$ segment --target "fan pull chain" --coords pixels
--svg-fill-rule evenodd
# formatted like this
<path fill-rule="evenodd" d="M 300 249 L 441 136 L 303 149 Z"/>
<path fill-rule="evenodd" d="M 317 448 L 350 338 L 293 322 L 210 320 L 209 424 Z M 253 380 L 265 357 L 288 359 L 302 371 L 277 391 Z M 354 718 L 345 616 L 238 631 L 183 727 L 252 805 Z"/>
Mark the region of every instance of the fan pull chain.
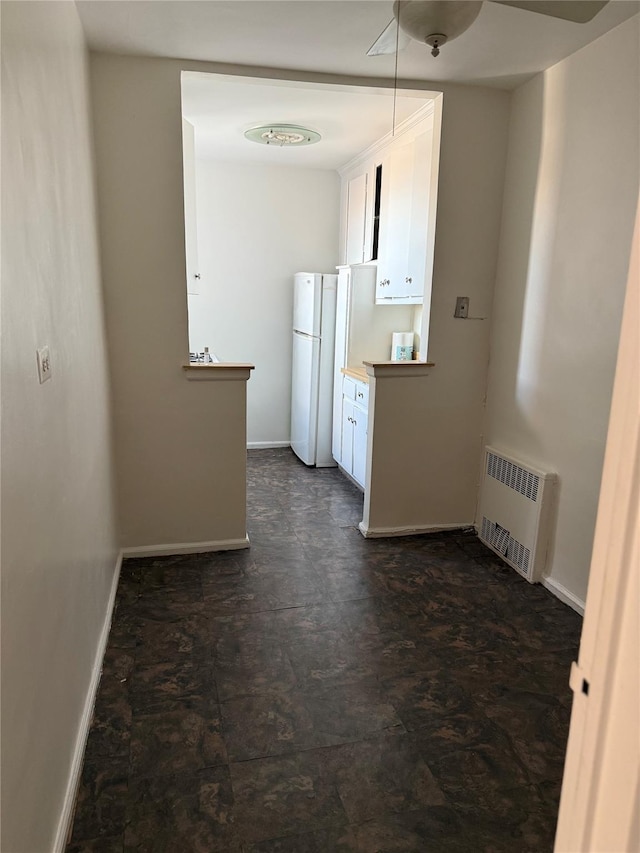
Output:
<path fill-rule="evenodd" d="M 394 85 L 393 100 L 392 123 L 392 137 L 395 137 L 396 115 L 397 85 L 398 79 L 398 65 L 399 43 L 400 22 L 401 4 L 398 4 L 398 9 L 396 31 L 396 45 L 394 67 Z"/>

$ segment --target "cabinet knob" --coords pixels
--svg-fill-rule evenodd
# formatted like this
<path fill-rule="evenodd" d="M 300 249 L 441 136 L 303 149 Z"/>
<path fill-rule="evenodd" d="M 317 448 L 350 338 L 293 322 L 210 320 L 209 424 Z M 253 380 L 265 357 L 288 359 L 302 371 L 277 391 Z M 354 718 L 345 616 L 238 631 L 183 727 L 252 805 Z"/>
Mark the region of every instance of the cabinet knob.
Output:
<path fill-rule="evenodd" d="M 412 282 L 412 277 L 406 277 L 405 280 L 406 283 L 411 284 Z"/>
<path fill-rule="evenodd" d="M 352 423 L 355 425 L 353 426 L 357 425 L 357 421 L 354 419 L 352 419 Z"/>
<path fill-rule="evenodd" d="M 357 396 L 361 398 L 364 396 L 362 392 L 357 392 Z"/>

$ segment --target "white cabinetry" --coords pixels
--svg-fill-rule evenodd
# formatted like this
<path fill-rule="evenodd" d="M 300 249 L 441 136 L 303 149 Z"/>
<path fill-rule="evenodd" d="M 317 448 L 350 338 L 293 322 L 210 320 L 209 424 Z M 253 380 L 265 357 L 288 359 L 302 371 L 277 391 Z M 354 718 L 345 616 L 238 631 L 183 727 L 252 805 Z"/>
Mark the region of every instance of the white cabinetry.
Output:
<path fill-rule="evenodd" d="M 390 357 L 392 335 L 394 331 L 415 329 L 415 309 L 412 305 L 389 303 L 383 305 L 375 303 L 376 265 L 340 266 L 338 272 L 335 339 L 333 428 L 332 449 L 334 459 L 341 465 L 343 423 L 342 419 L 343 367 L 362 367 L 365 360 L 384 361 Z"/>
<path fill-rule="evenodd" d="M 407 274 L 414 293 L 417 281 L 420 288 L 420 302 L 423 302 L 426 287 L 427 298 L 430 298 L 433 261 L 433 241 L 432 236 L 435 232 L 435 223 L 431 223 L 430 219 L 435 217 L 435 188 L 432 192 L 433 127 L 430 123 L 422 129 L 413 141 L 413 188 L 410 217 Z"/>
<path fill-rule="evenodd" d="M 434 150 L 434 113 L 432 108 L 423 108 L 396 128 L 395 136 L 384 137 L 341 169 L 343 201 L 341 249 L 342 260 L 345 265 L 377 262 L 378 269 L 375 296 L 377 304 L 420 304 L 430 297 L 433 256 L 438 150 Z"/>
<path fill-rule="evenodd" d="M 342 413 L 342 433 L 340 461 L 341 466 L 364 490 L 366 481 L 366 468 L 368 413 L 368 385 L 345 376 L 343 382 Z"/>
<path fill-rule="evenodd" d="M 424 296 L 429 246 L 430 183 L 433 129 L 425 124 L 411 140 L 400 141 L 390 149 L 382 164 L 382 178 L 380 212 L 380 231 L 376 301 L 382 303 L 397 301 L 412 303 L 422 303 Z"/>
<path fill-rule="evenodd" d="M 344 214 L 344 242 L 343 261 L 344 265 L 355 265 L 372 261 L 377 257 L 377 222 L 376 211 L 379 206 L 379 187 L 376 168 L 378 162 L 372 159 L 362 163 L 343 180 L 343 189 L 345 209 Z"/>
<path fill-rule="evenodd" d="M 196 295 L 200 293 L 200 275 L 198 262 L 196 190 L 194 126 L 183 118 L 182 122 L 183 138 L 183 170 L 184 192 L 185 244 L 187 291 L 188 295 Z M 190 341 L 190 350 L 202 349 L 199 341 L 195 347 L 193 341 Z"/>
<path fill-rule="evenodd" d="M 412 141 L 393 148 L 382 162 L 382 174 L 380 208 L 380 237 L 378 257 L 378 271 L 376 289 L 376 301 L 398 299 L 417 296 L 418 283 L 414 286 L 408 271 L 408 263 L 413 183 L 414 152 Z"/>
<path fill-rule="evenodd" d="M 368 227 L 367 204 L 369 177 L 368 172 L 364 171 L 349 180 L 347 184 L 346 243 L 346 264 L 358 264 L 365 261 L 365 242 L 367 238 Z"/>

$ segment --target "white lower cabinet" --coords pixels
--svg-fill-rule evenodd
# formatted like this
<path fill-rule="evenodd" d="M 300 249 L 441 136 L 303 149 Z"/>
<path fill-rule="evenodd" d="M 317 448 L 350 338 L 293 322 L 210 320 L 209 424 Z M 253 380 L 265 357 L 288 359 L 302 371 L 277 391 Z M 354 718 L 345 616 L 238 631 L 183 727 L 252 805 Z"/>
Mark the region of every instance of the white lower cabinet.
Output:
<path fill-rule="evenodd" d="M 364 490 L 366 481 L 366 465 L 368 414 L 367 408 L 368 398 L 368 386 L 364 383 L 358 382 L 345 377 L 343 385 L 342 412 L 342 437 L 340 465 Z"/>

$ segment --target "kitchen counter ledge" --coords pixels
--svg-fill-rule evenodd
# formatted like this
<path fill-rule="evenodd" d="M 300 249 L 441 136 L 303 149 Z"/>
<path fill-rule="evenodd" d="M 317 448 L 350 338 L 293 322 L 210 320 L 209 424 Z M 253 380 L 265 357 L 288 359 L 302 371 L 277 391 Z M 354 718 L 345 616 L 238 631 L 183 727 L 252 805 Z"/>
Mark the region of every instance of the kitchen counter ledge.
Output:
<path fill-rule="evenodd" d="M 368 361 L 363 362 L 363 367 L 353 366 L 341 368 L 342 374 L 362 382 L 368 383 L 372 376 L 383 376 L 387 377 L 396 376 L 422 376 L 430 371 L 427 369 L 434 367 L 436 363 L 411 360 L 413 361 L 382 361 L 378 362 Z"/>
<path fill-rule="evenodd" d="M 368 377 L 365 367 L 355 367 L 345 367 L 341 369 L 342 374 L 349 377 L 362 382 L 369 383 L 369 375 Z"/>
<path fill-rule="evenodd" d="M 215 362 L 214 363 L 202 364 L 192 363 L 181 365 L 187 380 L 222 381 L 228 380 L 245 381 L 249 379 L 251 370 L 253 370 L 255 366 L 249 363 Z"/>
<path fill-rule="evenodd" d="M 409 361 L 365 361 L 364 364 L 368 377 L 381 378 L 404 377 L 402 378 L 428 375 L 435 364 L 431 362 L 413 360 Z"/>

